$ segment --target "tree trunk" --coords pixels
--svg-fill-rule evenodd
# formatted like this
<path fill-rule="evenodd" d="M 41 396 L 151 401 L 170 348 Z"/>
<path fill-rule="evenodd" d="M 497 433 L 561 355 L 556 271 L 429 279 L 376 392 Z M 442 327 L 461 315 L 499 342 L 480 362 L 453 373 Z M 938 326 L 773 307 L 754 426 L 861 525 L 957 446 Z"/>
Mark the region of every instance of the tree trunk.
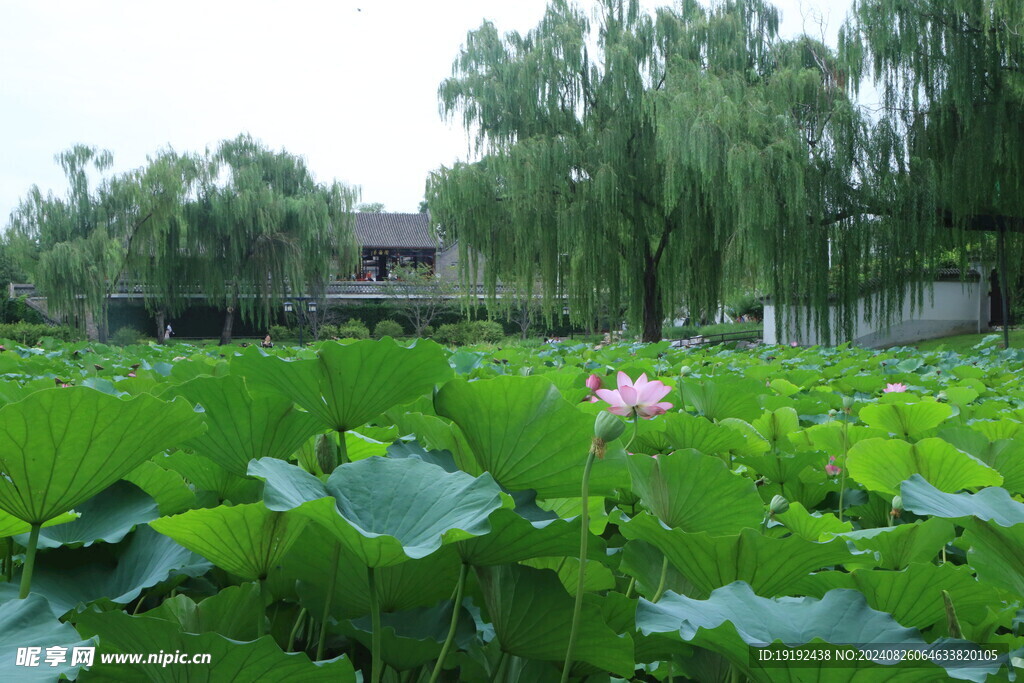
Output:
<path fill-rule="evenodd" d="M 165 312 L 161 310 L 156 313 L 156 337 L 158 344 L 165 344 L 167 340 L 165 336 Z"/>
<path fill-rule="evenodd" d="M 232 332 L 234 308 L 229 306 L 226 310 L 220 341 L 220 345 L 227 345 L 231 343 L 232 339 Z"/>
<path fill-rule="evenodd" d="M 643 282 L 642 342 L 657 342 L 662 340 L 662 327 L 664 316 L 656 272 L 657 266 L 653 263 L 649 263 L 645 269 Z"/>
<path fill-rule="evenodd" d="M 98 341 L 101 343 L 107 343 L 109 338 L 108 305 L 108 298 L 104 297 L 101 307 L 100 318 L 98 322 Z"/>

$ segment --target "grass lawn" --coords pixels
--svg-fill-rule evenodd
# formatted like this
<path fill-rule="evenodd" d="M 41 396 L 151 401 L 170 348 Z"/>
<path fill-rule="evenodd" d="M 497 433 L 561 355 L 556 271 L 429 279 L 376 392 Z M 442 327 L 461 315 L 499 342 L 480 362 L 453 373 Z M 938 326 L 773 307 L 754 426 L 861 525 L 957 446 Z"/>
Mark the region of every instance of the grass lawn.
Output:
<path fill-rule="evenodd" d="M 943 350 L 954 351 L 962 354 L 971 353 L 974 346 L 982 342 L 984 338 L 994 334 L 999 336 L 994 345 L 1001 346 L 1002 342 L 1002 332 L 988 332 L 987 333 L 958 335 L 923 341 L 911 345 L 923 351 Z M 1019 348 L 1024 346 L 1024 329 L 1010 330 L 1010 346 Z"/>

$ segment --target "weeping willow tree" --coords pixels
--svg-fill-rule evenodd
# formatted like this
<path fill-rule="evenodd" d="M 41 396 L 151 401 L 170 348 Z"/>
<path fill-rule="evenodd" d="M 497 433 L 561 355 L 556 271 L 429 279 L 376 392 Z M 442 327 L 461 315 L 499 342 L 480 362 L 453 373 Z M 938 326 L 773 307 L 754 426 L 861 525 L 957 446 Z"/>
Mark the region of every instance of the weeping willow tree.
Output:
<path fill-rule="evenodd" d="M 1017 0 L 920 0 L 911 3 L 886 0 L 859 0 L 840 34 L 840 50 L 852 73 L 850 84 L 855 91 L 864 76 L 870 76 L 881 94 L 883 107 L 878 127 L 880 160 L 875 169 L 875 187 L 891 187 L 889 223 L 917 232 L 926 242 L 956 248 L 963 255 L 995 244 L 1006 319 L 1005 283 L 1015 281 L 1020 271 L 1024 226 L 1024 4 Z"/>
<path fill-rule="evenodd" d="M 830 236 L 852 244 L 862 222 L 861 213 L 837 209 L 852 202 L 850 188 L 861 125 L 857 113 L 843 94 L 830 52 L 821 45 L 777 41 L 777 10 L 757 0 L 724 3 L 709 9 L 694 1 L 647 16 L 634 1 L 604 0 L 593 24 L 572 4 L 555 0 L 538 27 L 524 36 L 511 32 L 502 38 L 490 23 L 471 33 L 439 95 L 446 115 L 460 115 L 481 160 L 438 170 L 428 184 L 428 200 L 435 217 L 459 239 L 460 249 L 478 249 L 486 258 L 485 282 L 493 292 L 499 280 L 515 282 L 525 289 L 539 278 L 549 309 L 559 296 L 568 296 L 573 321 L 587 324 L 598 310 L 623 311 L 648 342 L 660 339 L 663 318 L 684 302 L 691 311 L 714 311 L 737 273 L 753 273 L 780 297 L 815 304 L 816 323 L 828 328 L 828 280 Z"/>
<path fill-rule="evenodd" d="M 300 157 L 267 149 L 246 135 L 221 143 L 198 181 L 197 199 L 188 205 L 189 250 L 193 257 L 189 275 L 198 285 L 210 303 L 225 310 L 221 344 L 230 342 L 235 314 L 255 325 L 267 325 L 276 318 L 284 300 L 294 295 L 321 298 L 335 264 L 348 271 L 357 255 L 352 208 L 358 193 L 338 182 L 326 187 L 316 183 Z"/>

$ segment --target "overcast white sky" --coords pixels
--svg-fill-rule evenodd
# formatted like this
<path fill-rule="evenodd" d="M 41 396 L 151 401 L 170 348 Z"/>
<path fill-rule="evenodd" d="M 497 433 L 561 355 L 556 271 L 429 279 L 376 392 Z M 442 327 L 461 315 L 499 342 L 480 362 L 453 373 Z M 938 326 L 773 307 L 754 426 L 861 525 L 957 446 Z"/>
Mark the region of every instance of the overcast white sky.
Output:
<path fill-rule="evenodd" d="M 541 18 L 547 0 L 294 0 L 290 2 L 185 0 L 166 3 L 99 0 L 0 0 L 0 226 L 32 184 L 64 195 L 65 185 L 53 155 L 79 142 L 113 151 L 116 172 L 144 165 L 147 156 L 168 145 L 179 151 L 199 151 L 246 131 L 269 146 L 302 155 L 319 182 L 337 180 L 361 187 L 363 202 L 383 202 L 387 211 L 417 211 L 429 171 L 467 156 L 466 135 L 460 127 L 441 121 L 436 94 L 468 32 L 490 18 L 500 30 L 530 30 Z M 818 36 L 818 16 L 823 16 L 831 44 L 851 0 L 781 0 L 784 38 L 799 33 L 803 25 Z M 640 0 L 645 9 L 665 5 L 668 1 Z M 593 0 L 578 0 L 586 8 Z"/>

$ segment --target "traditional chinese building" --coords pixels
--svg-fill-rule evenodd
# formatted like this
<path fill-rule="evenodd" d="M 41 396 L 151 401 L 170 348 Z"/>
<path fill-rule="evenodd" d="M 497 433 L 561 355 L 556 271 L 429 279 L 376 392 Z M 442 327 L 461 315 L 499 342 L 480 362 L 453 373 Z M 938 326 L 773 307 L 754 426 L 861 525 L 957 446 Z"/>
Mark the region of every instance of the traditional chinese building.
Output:
<path fill-rule="evenodd" d="M 361 246 L 362 258 L 362 272 L 353 274 L 357 280 L 386 280 L 397 267 L 422 265 L 434 269 L 439 245 L 430 227 L 429 213 L 357 213 L 356 217 L 355 232 Z"/>

